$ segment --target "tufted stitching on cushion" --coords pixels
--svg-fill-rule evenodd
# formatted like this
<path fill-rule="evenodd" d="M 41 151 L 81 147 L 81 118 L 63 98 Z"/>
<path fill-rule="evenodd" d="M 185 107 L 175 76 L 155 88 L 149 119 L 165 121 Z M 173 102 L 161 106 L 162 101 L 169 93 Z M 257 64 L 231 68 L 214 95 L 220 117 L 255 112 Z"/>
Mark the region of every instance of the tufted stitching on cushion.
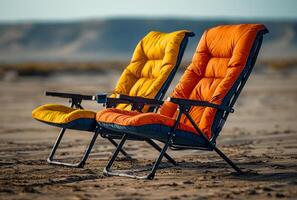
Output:
<path fill-rule="evenodd" d="M 188 31 L 178 31 L 166 34 L 168 33 L 155 32 L 151 32 L 140 41 L 137 46 L 133 54 L 132 60 L 128 66 L 125 70 L 116 86 L 112 96 L 119 93 L 124 94 L 136 96 L 141 96 L 150 98 L 154 98 L 157 93 L 167 79 L 169 75 L 175 67 L 179 52 L 180 45 Z M 126 109 L 128 110 L 132 107 L 125 105 L 120 105 L 116 108 Z M 134 77 L 129 79 L 129 75 Z"/>
<path fill-rule="evenodd" d="M 252 44 L 257 32 L 266 28 L 262 25 L 227 25 L 218 27 L 205 31 L 199 43 L 196 51 L 193 57 L 192 62 L 188 69 L 195 73 L 198 77 L 193 76 L 191 73 L 185 73 L 171 95 L 172 97 L 185 98 L 208 101 L 214 103 L 220 104 L 223 97 L 239 75 L 245 64 Z M 212 108 L 198 107 L 192 107 L 190 114 L 201 129 L 204 132 L 210 137 L 211 135 L 211 126 L 216 110 Z M 165 102 L 160 110 L 161 114 L 171 117 L 175 117 L 177 113 L 177 106 L 171 103 Z M 179 91 L 182 88 L 186 89 L 193 88 L 191 92 L 186 96 Z M 180 121 L 190 126 L 191 125 L 190 121 L 183 116 Z M 173 111 L 175 114 L 171 115 Z"/>

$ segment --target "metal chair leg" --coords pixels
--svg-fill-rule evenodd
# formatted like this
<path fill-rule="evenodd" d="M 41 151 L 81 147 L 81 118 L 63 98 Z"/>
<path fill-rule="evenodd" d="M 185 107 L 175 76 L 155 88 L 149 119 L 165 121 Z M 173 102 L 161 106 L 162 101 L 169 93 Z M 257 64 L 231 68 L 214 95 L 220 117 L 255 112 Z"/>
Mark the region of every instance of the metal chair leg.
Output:
<path fill-rule="evenodd" d="M 104 175 L 109 176 L 110 174 L 108 173 L 110 170 L 112 166 L 112 165 L 116 158 L 118 154 L 122 148 L 128 136 L 127 134 L 124 134 L 120 142 L 117 146 L 112 156 L 107 165 L 104 169 L 103 171 Z"/>
<path fill-rule="evenodd" d="M 144 176 L 139 176 L 126 173 L 117 171 L 112 171 L 111 168 L 113 163 L 128 137 L 127 133 L 126 135 L 125 133 L 121 141 L 114 152 L 113 156 L 111 158 L 108 163 L 106 167 L 104 168 L 103 173 L 106 176 L 121 176 L 130 178 L 141 179 L 147 179 L 151 180 L 154 179 L 154 178 L 156 171 L 159 167 L 161 161 L 164 155 L 165 155 L 170 143 L 170 138 L 164 146 L 160 151 L 160 154 L 155 163 L 154 164 L 153 168 L 152 168 L 150 173 Z M 158 148 L 161 148 L 158 146 L 157 144 Z"/>
<path fill-rule="evenodd" d="M 205 135 L 200 129 L 192 118 L 189 114 L 188 112 L 185 112 L 186 117 L 188 118 L 193 126 L 196 130 L 201 136 L 209 146 L 219 154 L 219 156 L 223 158 L 237 173 L 242 174 L 243 174 L 242 170 L 235 165 L 225 154 L 210 141 L 209 140 Z"/>
<path fill-rule="evenodd" d="M 128 159 L 132 159 L 132 158 L 124 149 L 120 149 L 120 152 Z M 107 138 L 116 148 L 118 145 L 116 141 L 115 141 L 111 138 Z"/>
<path fill-rule="evenodd" d="M 219 155 L 219 156 L 225 160 L 238 174 L 243 174 L 243 171 L 238 167 L 237 166 L 237 165 L 230 160 L 220 149 L 215 146 L 213 148 Z"/>
<path fill-rule="evenodd" d="M 60 130 L 60 132 L 58 136 L 52 149 L 48 158 L 48 160 L 53 160 L 53 158 L 58 147 L 64 134 L 66 130 L 67 129 L 63 128 Z"/>
<path fill-rule="evenodd" d="M 162 148 L 152 140 L 151 139 L 147 139 L 149 140 L 146 140 L 148 144 L 149 144 L 153 147 L 160 152 L 162 151 Z M 164 155 L 165 158 L 174 165 L 176 166 L 177 164 L 177 162 L 169 155 L 165 152 Z"/>
<path fill-rule="evenodd" d="M 55 143 L 47 160 L 48 163 L 50 164 L 63 166 L 70 167 L 75 167 L 80 168 L 84 167 L 86 161 L 96 141 L 98 134 L 98 132 L 96 131 L 93 136 L 91 141 L 86 150 L 81 160 L 77 163 L 70 163 L 62 162 L 55 160 L 54 161 L 54 156 L 64 134 L 66 130 L 65 128 L 62 128 L 58 137 Z"/>
<path fill-rule="evenodd" d="M 151 171 L 147 176 L 147 179 L 152 180 L 153 180 L 157 169 L 158 169 L 159 165 L 161 161 L 169 146 L 170 142 L 170 140 L 168 140 L 166 144 L 165 142 L 165 144 L 161 151 L 159 156 L 154 165 Z"/>

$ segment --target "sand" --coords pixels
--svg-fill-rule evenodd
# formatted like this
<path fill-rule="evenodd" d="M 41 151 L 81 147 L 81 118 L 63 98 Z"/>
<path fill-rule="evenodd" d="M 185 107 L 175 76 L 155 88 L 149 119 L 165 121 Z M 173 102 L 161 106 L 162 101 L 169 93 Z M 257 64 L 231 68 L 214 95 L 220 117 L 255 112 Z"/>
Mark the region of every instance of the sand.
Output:
<path fill-rule="evenodd" d="M 43 96 L 43 90 L 94 93 L 101 91 L 110 91 L 119 76 L 120 72 L 112 71 L 107 74 L 72 74 L 54 75 L 50 77 L 13 77 L 0 81 L 0 103 L 1 107 L 0 120 L 0 199 L 279 199 L 297 199 L 297 72 L 281 73 L 270 71 L 253 73 L 235 107 L 235 113 L 230 116 L 217 142 L 218 146 L 240 167 L 251 172 L 247 175 L 241 176 L 234 174 L 232 169 L 214 152 L 209 152 L 193 150 L 183 151 L 168 151 L 179 163 L 175 168 L 164 160 L 164 164 L 167 168 L 157 171 L 156 177 L 154 181 L 137 180 L 120 177 L 106 177 L 102 175 L 103 168 L 108 162 L 114 147 L 99 137 L 84 169 L 76 169 L 49 165 L 45 161 L 58 134 L 58 129 L 33 120 L 31 116 L 32 109 L 44 103 L 58 103 L 67 104 L 67 100 Z M 119 167 L 129 169 L 144 166 L 151 166 L 158 153 L 143 142 L 128 142 L 126 149 L 135 160 L 118 159 L 115 163 L 114 168 Z M 68 161 L 78 160 L 85 146 L 89 142 L 91 135 L 86 132 L 69 131 L 62 143 L 58 156 Z M 85 102 L 84 107 L 95 110 L 100 108 L 95 102 Z M 181 74 L 177 74 L 175 81 L 179 79 Z"/>

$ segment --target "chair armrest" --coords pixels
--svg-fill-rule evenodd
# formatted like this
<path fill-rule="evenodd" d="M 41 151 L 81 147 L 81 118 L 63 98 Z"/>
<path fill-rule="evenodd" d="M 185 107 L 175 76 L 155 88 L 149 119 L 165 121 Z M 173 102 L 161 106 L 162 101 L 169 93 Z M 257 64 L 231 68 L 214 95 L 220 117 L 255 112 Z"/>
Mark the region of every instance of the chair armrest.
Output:
<path fill-rule="evenodd" d="M 95 101 L 96 99 L 97 103 L 101 104 L 102 102 L 103 104 L 107 102 L 107 94 L 105 93 L 98 93 L 97 95 L 96 93 Z"/>
<path fill-rule="evenodd" d="M 94 101 L 96 100 L 96 96 L 90 95 L 86 95 L 71 93 L 54 92 L 52 92 L 46 91 L 45 94 L 47 96 L 51 96 L 63 98 L 66 98 L 78 100 L 90 100 Z"/>
<path fill-rule="evenodd" d="M 111 106 L 116 106 L 118 104 L 130 104 L 130 102 L 126 100 L 117 98 L 107 98 L 106 103 Z"/>
<path fill-rule="evenodd" d="M 117 98 L 121 100 L 127 101 L 132 104 L 144 104 L 152 106 L 159 106 L 163 104 L 163 101 L 155 99 L 148 98 L 135 96 L 131 96 L 120 94 L 116 96 L 118 97 Z"/>
<path fill-rule="evenodd" d="M 96 96 L 96 100 L 99 104 L 100 103 L 106 104 L 106 107 L 111 108 L 109 107 L 114 107 L 119 104 L 132 104 L 132 110 L 136 110 L 141 111 L 142 107 L 145 105 L 155 106 L 159 106 L 163 104 L 163 101 L 158 100 L 154 99 L 147 98 L 141 97 L 131 96 L 120 94 L 117 95 L 116 98 L 111 98 L 106 96 L 108 95 L 105 94 L 97 94 Z"/>
<path fill-rule="evenodd" d="M 181 106 L 197 106 L 210 107 L 215 108 L 217 109 L 226 111 L 232 113 L 234 112 L 234 109 L 224 105 L 220 105 L 211 103 L 207 101 L 202 101 L 186 99 L 176 98 L 170 97 L 169 100 L 171 102 L 177 104 Z"/>
<path fill-rule="evenodd" d="M 111 106 L 118 105 L 116 104 L 127 103 L 125 104 L 129 103 L 129 101 L 117 98 L 114 98 L 108 97 L 106 93 L 101 93 L 97 94 L 95 98 L 97 102 L 97 103 L 101 104 L 101 103 L 105 104 L 109 104 Z"/>

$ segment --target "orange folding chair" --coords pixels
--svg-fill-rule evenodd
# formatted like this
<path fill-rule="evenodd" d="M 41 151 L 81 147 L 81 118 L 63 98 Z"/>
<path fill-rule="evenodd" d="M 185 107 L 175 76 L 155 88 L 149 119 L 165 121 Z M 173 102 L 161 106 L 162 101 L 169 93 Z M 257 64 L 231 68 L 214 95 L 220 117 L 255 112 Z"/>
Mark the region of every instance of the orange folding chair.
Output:
<path fill-rule="evenodd" d="M 96 118 L 98 126 L 111 131 L 122 137 L 122 139 L 104 170 L 104 174 L 108 176 L 116 175 L 137 178 L 153 179 L 161 161 L 169 146 L 174 150 L 187 149 L 212 150 L 217 153 L 231 166 L 239 173 L 243 172 L 216 146 L 216 140 L 229 114 L 234 112 L 233 107 L 251 72 L 256 61 L 261 45 L 264 34 L 268 32 L 264 25 L 258 24 L 241 24 L 239 25 L 228 25 L 218 26 L 205 31 L 199 43 L 190 65 L 186 70 L 181 79 L 170 96 L 169 100 L 164 102 L 160 100 L 129 96 L 125 95 L 119 95 L 118 99 L 132 104 L 160 106 L 159 113 L 143 113 L 136 111 L 126 111 L 113 108 L 103 110 L 97 113 Z M 149 174 L 142 176 L 112 170 L 111 167 L 115 159 L 127 140 L 137 139 L 138 137 L 157 140 L 164 143 L 164 145 Z"/>

